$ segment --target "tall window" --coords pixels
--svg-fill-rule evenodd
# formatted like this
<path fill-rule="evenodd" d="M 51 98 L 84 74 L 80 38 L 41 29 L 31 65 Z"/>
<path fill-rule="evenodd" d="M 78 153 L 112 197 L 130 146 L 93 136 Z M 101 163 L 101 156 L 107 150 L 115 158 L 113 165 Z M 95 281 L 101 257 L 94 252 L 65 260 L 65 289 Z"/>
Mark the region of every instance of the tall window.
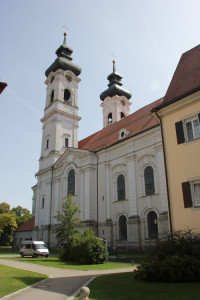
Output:
<path fill-rule="evenodd" d="M 124 113 L 122 111 L 121 113 L 121 119 L 124 119 L 125 117 Z"/>
<path fill-rule="evenodd" d="M 158 237 L 158 229 L 157 220 L 157 216 L 155 212 L 151 211 L 152 212 L 149 212 L 147 216 L 148 230 L 148 238 L 151 239 L 157 239 Z"/>
<path fill-rule="evenodd" d="M 51 96 L 51 104 L 53 102 L 54 98 L 54 91 L 52 91 Z"/>
<path fill-rule="evenodd" d="M 108 124 L 112 124 L 112 113 L 109 113 L 108 118 Z"/>
<path fill-rule="evenodd" d="M 123 176 L 122 174 L 118 176 L 117 179 L 117 189 L 118 197 L 118 201 L 123 200 L 125 200 L 125 179 L 124 174 Z"/>
<path fill-rule="evenodd" d="M 197 182 L 192 184 L 193 190 L 193 200 L 194 204 L 193 202 L 194 207 L 196 207 L 200 206 L 200 182 Z"/>
<path fill-rule="evenodd" d="M 186 123 L 187 140 L 189 141 L 200 137 L 200 128 L 199 119 L 197 118 L 192 120 L 191 120 L 187 122 Z"/>
<path fill-rule="evenodd" d="M 64 92 L 64 100 L 68 102 L 69 102 L 70 98 L 70 91 L 67 89 L 65 89 Z"/>
<path fill-rule="evenodd" d="M 44 208 L 45 204 L 45 198 L 43 197 L 42 199 L 41 208 Z"/>
<path fill-rule="evenodd" d="M 154 178 L 153 169 L 151 166 L 149 166 L 145 168 L 144 173 L 145 189 L 145 193 L 146 195 L 150 195 L 155 194 Z"/>
<path fill-rule="evenodd" d="M 123 214 L 121 217 L 120 215 L 119 222 L 119 239 L 122 240 L 127 240 L 127 220 L 125 216 Z"/>
<path fill-rule="evenodd" d="M 65 138 L 65 146 L 67 149 L 68 145 L 68 138 Z"/>
<path fill-rule="evenodd" d="M 68 176 L 68 195 L 75 195 L 75 172 L 73 169 L 69 171 Z"/>
<path fill-rule="evenodd" d="M 46 149 L 49 148 L 49 139 L 47 139 L 46 142 Z"/>

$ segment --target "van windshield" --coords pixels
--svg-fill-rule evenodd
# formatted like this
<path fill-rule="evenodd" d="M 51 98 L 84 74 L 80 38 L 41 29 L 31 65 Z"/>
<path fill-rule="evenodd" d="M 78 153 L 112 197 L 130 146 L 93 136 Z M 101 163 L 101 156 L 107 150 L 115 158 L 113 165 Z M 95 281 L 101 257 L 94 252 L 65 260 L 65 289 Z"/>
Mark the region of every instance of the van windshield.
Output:
<path fill-rule="evenodd" d="M 43 244 L 35 244 L 36 249 L 46 249 L 45 245 Z"/>

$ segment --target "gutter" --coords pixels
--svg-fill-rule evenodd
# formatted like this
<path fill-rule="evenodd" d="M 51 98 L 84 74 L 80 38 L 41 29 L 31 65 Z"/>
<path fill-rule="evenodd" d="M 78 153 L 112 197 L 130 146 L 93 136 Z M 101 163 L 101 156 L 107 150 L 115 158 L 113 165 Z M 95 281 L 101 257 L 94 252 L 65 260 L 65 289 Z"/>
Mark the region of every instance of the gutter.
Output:
<path fill-rule="evenodd" d="M 98 180 L 99 176 L 98 175 L 98 168 L 99 160 L 97 155 L 95 152 L 95 154 L 97 158 L 97 237 L 99 237 L 99 212 L 98 214 L 99 208 L 99 204 L 98 201 L 99 203 L 98 199 L 99 201 L 98 196 L 98 189 L 99 191 Z"/>
<path fill-rule="evenodd" d="M 156 110 L 154 110 L 154 112 L 158 119 L 160 120 L 161 130 L 162 143 L 163 149 L 164 160 L 165 174 L 166 182 L 167 196 L 168 208 L 169 220 L 170 234 L 172 238 L 173 232 L 172 223 L 171 212 L 171 208 L 169 192 L 168 175 L 167 171 L 166 156 L 165 148 L 164 137 L 163 131 L 162 120 L 160 116 L 158 114 Z"/>
<path fill-rule="evenodd" d="M 51 185 L 50 200 L 50 211 L 49 224 L 48 239 L 48 247 L 50 250 L 51 235 L 51 226 L 52 210 L 52 205 L 53 189 L 53 174 L 54 166 L 52 166 L 51 171 Z"/>

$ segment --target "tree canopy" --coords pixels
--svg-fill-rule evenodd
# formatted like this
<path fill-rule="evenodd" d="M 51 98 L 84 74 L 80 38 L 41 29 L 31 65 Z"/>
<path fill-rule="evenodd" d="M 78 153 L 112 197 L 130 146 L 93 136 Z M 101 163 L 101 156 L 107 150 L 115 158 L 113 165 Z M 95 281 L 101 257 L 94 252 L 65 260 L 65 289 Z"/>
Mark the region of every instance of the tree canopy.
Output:
<path fill-rule="evenodd" d="M 17 206 L 15 209 L 15 207 L 10 211 L 15 212 L 16 216 L 16 220 L 17 224 L 18 227 L 23 224 L 31 218 L 31 214 L 29 210 L 26 208 L 20 207 L 22 206 Z"/>
<path fill-rule="evenodd" d="M 24 223 L 31 218 L 31 215 L 29 210 L 20 206 L 18 206 L 15 208 L 10 209 L 10 205 L 6 202 L 2 202 L 1 204 L 0 202 L 0 245 L 9 245 L 12 243 L 14 231 L 22 224 Z"/>
<path fill-rule="evenodd" d="M 69 195 L 67 199 L 62 203 L 61 210 L 57 212 L 55 218 L 58 222 L 58 226 L 57 227 L 54 231 L 56 235 L 57 241 L 61 244 L 69 244 L 73 241 L 74 237 L 78 234 L 79 230 L 79 228 L 84 224 L 80 221 L 82 220 L 77 216 L 80 211 L 79 207 L 78 206 L 75 201 L 74 202 L 71 195 Z"/>

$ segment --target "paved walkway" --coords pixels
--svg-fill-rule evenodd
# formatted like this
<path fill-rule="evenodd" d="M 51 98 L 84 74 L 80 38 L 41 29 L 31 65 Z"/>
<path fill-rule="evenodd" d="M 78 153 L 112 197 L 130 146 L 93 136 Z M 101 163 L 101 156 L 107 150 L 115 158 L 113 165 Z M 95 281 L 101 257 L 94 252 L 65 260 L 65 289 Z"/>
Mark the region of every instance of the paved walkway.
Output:
<path fill-rule="evenodd" d="M 12 294 L 0 299 L 8 298 L 14 300 L 33 300 L 37 299 L 48 300 L 54 299 L 58 300 L 69 299 L 73 299 L 73 295 L 84 285 L 85 285 L 95 277 L 101 275 L 120 273 L 132 272 L 134 268 L 132 267 L 118 269 L 104 270 L 90 270 L 86 271 L 76 270 L 62 269 L 33 264 L 20 261 L 17 261 L 0 258 L 0 264 L 9 266 L 30 271 L 36 272 L 48 275 L 50 278 L 36 284 L 17 293 Z"/>

